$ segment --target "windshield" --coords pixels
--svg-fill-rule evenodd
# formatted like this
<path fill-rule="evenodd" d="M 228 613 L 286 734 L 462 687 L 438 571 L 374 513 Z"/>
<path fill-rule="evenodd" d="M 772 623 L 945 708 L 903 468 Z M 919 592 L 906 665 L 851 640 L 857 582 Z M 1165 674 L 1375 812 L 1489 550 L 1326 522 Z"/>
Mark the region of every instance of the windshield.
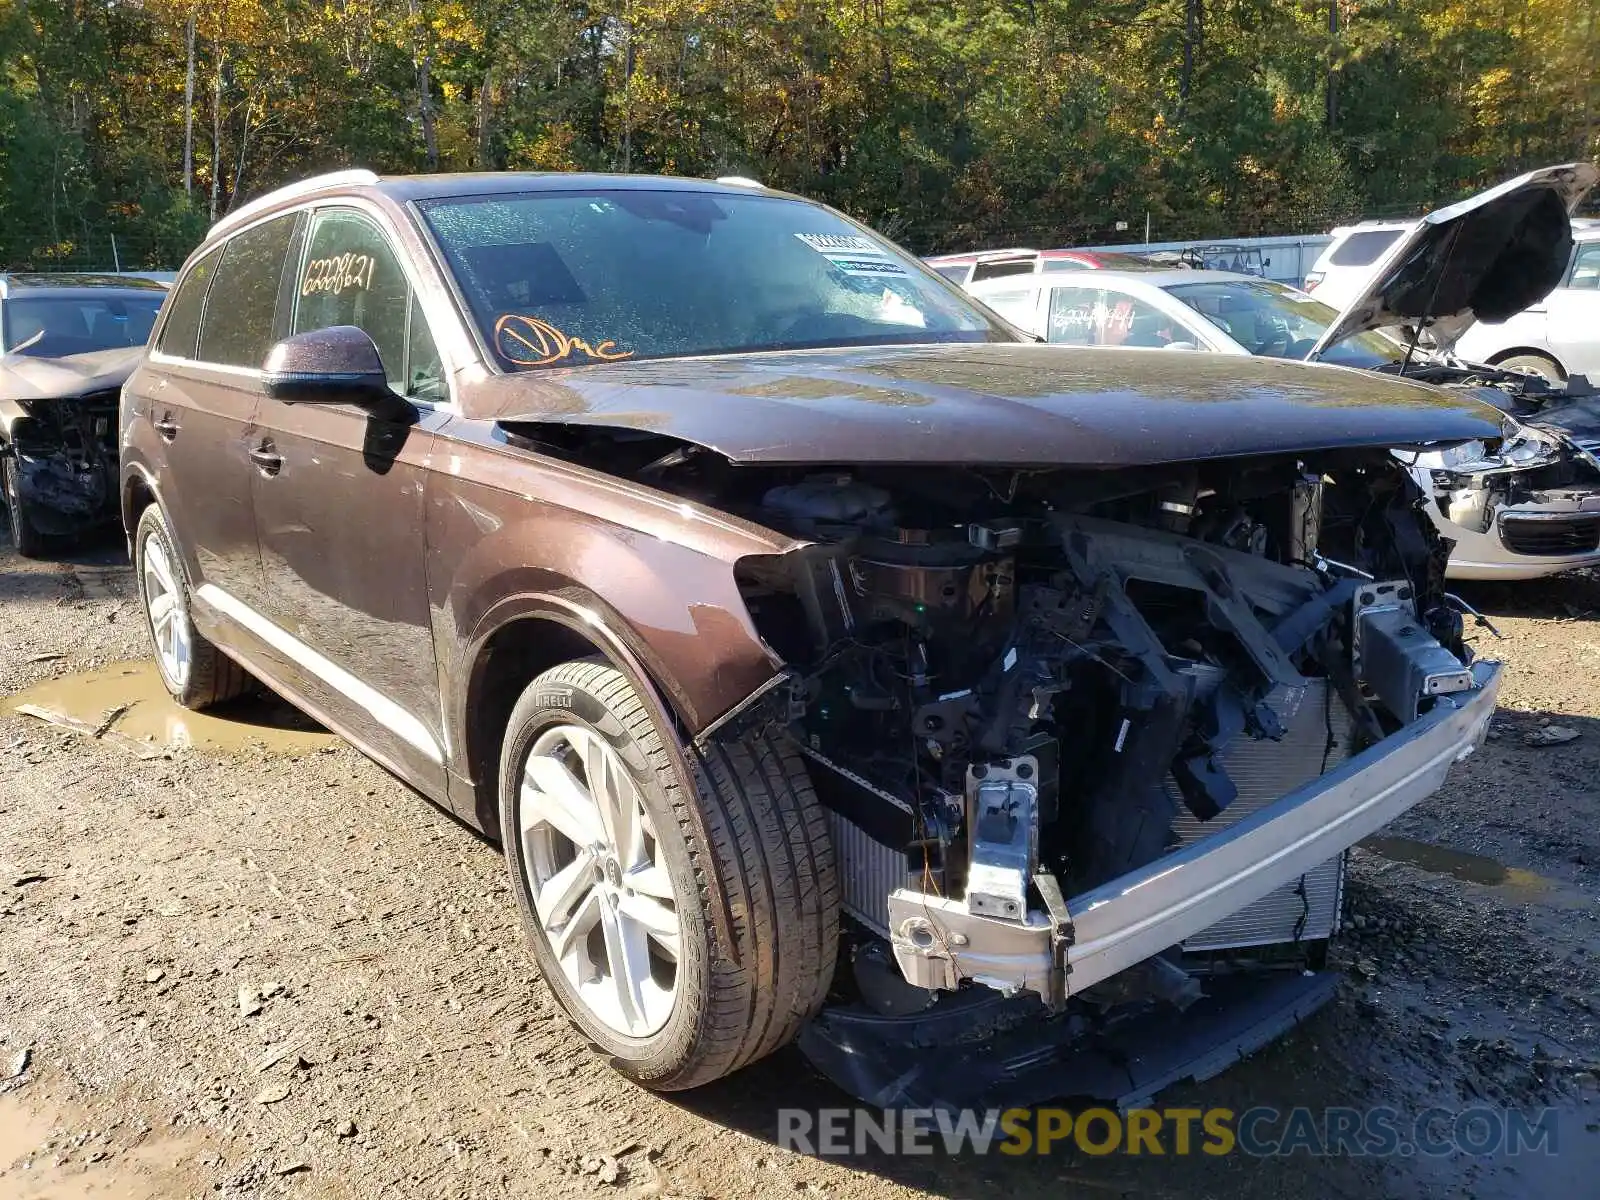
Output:
<path fill-rule="evenodd" d="M 1283 285 L 1264 280 L 1186 283 L 1169 286 L 1166 291 L 1211 321 L 1254 355 L 1302 360 L 1322 334 L 1338 319 L 1336 309 Z M 1367 369 L 1398 363 L 1404 358 L 1404 347 L 1377 332 L 1361 332 L 1342 340 L 1325 351 L 1319 361 Z"/>
<path fill-rule="evenodd" d="M 588 363 L 824 346 L 971 341 L 1016 341 L 1017 336 L 910 255 L 822 207 L 777 197 L 664 190 L 598 190 L 449 199 L 425 204 L 422 209 L 480 329 L 502 365 L 514 369 L 575 366 Z"/>
<path fill-rule="evenodd" d="M 166 292 L 154 292 L 139 295 L 14 296 L 4 303 L 3 349 L 37 357 L 55 357 L 145 344 Z M 42 333 L 36 342 L 28 342 Z"/>

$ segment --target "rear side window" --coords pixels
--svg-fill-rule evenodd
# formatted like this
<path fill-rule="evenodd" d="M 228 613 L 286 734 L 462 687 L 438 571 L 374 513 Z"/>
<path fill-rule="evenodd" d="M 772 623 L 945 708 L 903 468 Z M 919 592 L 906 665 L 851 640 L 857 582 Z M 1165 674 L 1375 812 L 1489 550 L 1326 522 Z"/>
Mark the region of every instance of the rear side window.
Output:
<path fill-rule="evenodd" d="M 1348 238 L 1335 248 L 1329 260 L 1332 265 L 1343 266 L 1363 266 L 1372 264 L 1403 234 L 1403 230 L 1371 230 L 1352 233 Z"/>
<path fill-rule="evenodd" d="M 169 301 L 170 312 L 163 326 L 156 349 L 160 352 L 177 357 L 190 358 L 194 356 L 207 289 L 211 281 L 221 250 L 213 250 L 195 262 L 177 286 Z"/>
<path fill-rule="evenodd" d="M 234 366 L 259 368 L 274 340 L 276 306 L 286 257 L 297 217 L 292 214 L 270 220 L 238 235 L 227 243 L 209 295 L 200 337 L 198 357 L 202 361 Z"/>
<path fill-rule="evenodd" d="M 956 265 L 938 266 L 934 268 L 938 274 L 958 284 L 964 283 L 970 269 L 969 265 L 962 264 Z"/>
<path fill-rule="evenodd" d="M 1034 273 L 1035 265 L 1034 260 L 1013 260 L 978 264 L 973 270 L 972 281 L 977 282 L 982 280 Z"/>
<path fill-rule="evenodd" d="M 1031 288 L 996 292 L 977 297 L 993 310 L 1015 324 L 1028 328 L 1032 328 L 1035 308 L 1035 294 Z"/>

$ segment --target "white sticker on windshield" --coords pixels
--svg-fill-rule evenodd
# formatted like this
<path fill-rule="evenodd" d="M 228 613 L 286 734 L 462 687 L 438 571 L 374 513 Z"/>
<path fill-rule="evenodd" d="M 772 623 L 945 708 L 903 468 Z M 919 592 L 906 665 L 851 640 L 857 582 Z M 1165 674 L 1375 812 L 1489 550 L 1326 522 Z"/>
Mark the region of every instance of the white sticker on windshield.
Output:
<path fill-rule="evenodd" d="M 826 258 L 834 266 L 845 274 L 860 277 L 902 277 L 908 274 L 904 266 L 896 261 L 884 250 L 866 238 L 856 235 L 840 235 L 796 233 L 796 237 L 806 245 Z"/>

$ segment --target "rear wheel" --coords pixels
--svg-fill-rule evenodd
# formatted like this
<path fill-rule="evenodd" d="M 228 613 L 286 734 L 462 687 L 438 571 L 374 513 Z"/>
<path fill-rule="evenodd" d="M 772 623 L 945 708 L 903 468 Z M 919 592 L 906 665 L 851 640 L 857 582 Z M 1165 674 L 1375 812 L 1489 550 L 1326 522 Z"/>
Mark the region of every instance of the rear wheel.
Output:
<path fill-rule="evenodd" d="M 12 545 L 19 556 L 32 559 L 41 557 L 45 551 L 46 539 L 35 527 L 29 516 L 26 503 L 21 494 L 19 470 L 15 458 L 8 454 L 0 460 L 0 484 L 3 488 Z"/>
<path fill-rule="evenodd" d="M 581 660 L 546 671 L 527 688 L 512 713 L 502 751 L 500 786 L 502 835 L 515 892 L 542 975 L 575 1026 L 621 1073 L 648 1087 L 669 1091 L 702 1085 L 751 1063 L 792 1040 L 826 995 L 836 954 L 838 896 L 829 833 L 803 764 L 794 750 L 774 735 L 759 732 L 711 751 L 705 776 L 685 781 L 667 751 L 672 731 L 659 729 L 628 677 L 602 660 Z"/>
<path fill-rule="evenodd" d="M 1514 355 L 1501 360 L 1496 365 L 1505 370 L 1533 375 L 1543 379 L 1556 386 L 1564 386 L 1567 381 L 1567 374 L 1560 365 L 1553 359 L 1541 354 L 1529 353 Z"/>
<path fill-rule="evenodd" d="M 244 669 L 217 649 L 194 628 L 190 608 L 190 590 L 169 529 L 160 508 L 152 503 L 141 516 L 135 534 L 135 569 L 159 674 L 171 697 L 186 708 L 200 710 L 238 696 L 248 689 L 250 679 Z"/>

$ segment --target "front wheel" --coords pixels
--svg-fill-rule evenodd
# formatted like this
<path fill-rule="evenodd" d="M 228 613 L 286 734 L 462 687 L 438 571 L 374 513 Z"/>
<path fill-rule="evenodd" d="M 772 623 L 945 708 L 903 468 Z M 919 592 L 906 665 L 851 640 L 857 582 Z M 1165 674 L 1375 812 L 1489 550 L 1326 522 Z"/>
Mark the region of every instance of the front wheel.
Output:
<path fill-rule="evenodd" d="M 826 995 L 837 949 L 838 895 L 829 831 L 802 761 L 778 736 L 759 732 L 711 751 L 702 778 L 683 779 L 667 749 L 673 731 L 659 729 L 628 677 L 602 660 L 580 660 L 549 670 L 531 683 L 512 712 L 503 747 L 500 776 L 501 829 L 514 889 L 541 973 L 565 1012 L 591 1044 L 628 1078 L 657 1090 L 685 1089 L 712 1081 L 770 1053 L 792 1040 Z"/>
<path fill-rule="evenodd" d="M 0 484 L 3 488 L 12 545 L 19 556 L 35 560 L 45 554 L 46 537 L 37 530 L 28 513 L 27 506 L 21 492 L 19 468 L 13 455 L 8 454 L 0 460 Z"/>
<path fill-rule="evenodd" d="M 1521 354 L 1506 358 L 1494 364 L 1502 369 L 1538 377 L 1557 387 L 1564 387 L 1568 380 L 1567 374 L 1555 360 L 1540 354 Z"/>

